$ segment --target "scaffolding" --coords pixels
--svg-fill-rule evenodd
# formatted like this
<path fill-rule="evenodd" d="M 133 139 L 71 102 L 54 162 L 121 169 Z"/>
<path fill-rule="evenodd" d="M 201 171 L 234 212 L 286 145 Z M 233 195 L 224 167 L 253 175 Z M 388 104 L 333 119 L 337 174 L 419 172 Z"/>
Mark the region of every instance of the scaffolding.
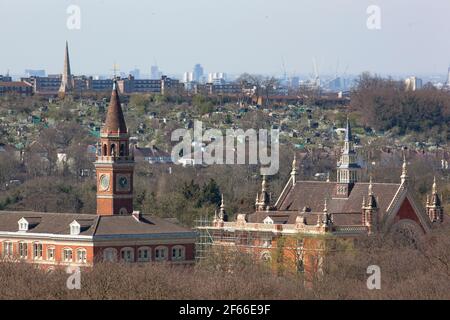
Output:
<path fill-rule="evenodd" d="M 225 222 L 223 226 L 215 226 L 212 220 L 211 220 L 206 217 L 196 220 L 197 237 L 196 244 L 196 260 L 199 261 L 205 258 L 209 251 L 215 246 L 234 248 L 241 248 L 247 250 L 250 254 L 255 249 L 265 250 L 264 249 L 270 250 L 272 247 L 272 239 L 274 238 L 274 234 L 273 230 L 265 229 L 260 230 L 249 228 L 237 228 L 235 223 L 231 222 L 229 223 Z"/>

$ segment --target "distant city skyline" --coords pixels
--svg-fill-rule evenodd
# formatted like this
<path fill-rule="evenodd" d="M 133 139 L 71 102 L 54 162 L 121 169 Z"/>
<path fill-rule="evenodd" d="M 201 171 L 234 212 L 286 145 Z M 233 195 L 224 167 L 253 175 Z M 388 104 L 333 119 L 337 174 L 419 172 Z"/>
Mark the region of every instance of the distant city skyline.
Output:
<path fill-rule="evenodd" d="M 112 74 L 113 64 L 118 63 L 120 72 L 128 73 L 138 68 L 141 75 L 151 75 L 151 66 L 156 65 L 166 74 L 182 76 L 184 72 L 192 72 L 195 64 L 202 64 L 205 74 L 222 71 L 232 76 L 244 72 L 266 74 L 307 76 L 314 73 L 313 59 L 320 74 L 356 75 L 366 71 L 383 75 L 445 75 L 450 64 L 450 43 L 444 39 L 450 30 L 448 19 L 450 2 L 446 0 L 434 0 L 432 6 L 422 0 L 378 0 L 376 4 L 380 7 L 381 30 L 369 30 L 366 25 L 369 14 L 365 11 L 374 1 L 362 0 L 336 0 L 332 2 L 323 0 L 284 0 L 269 2 L 260 0 L 232 1 L 218 3 L 205 0 L 176 0 L 147 2 L 135 0 L 125 2 L 116 0 L 79 0 L 55 2 L 49 1 L 2 0 L 0 4 L 0 19 L 6 27 L 2 37 L 2 53 L 0 61 L 0 74 L 24 74 L 26 69 L 45 70 L 49 75 L 62 73 L 65 40 L 69 40 L 72 74 Z M 66 25 L 70 13 L 65 12 L 71 4 L 80 7 L 80 30 L 69 30 Z"/>

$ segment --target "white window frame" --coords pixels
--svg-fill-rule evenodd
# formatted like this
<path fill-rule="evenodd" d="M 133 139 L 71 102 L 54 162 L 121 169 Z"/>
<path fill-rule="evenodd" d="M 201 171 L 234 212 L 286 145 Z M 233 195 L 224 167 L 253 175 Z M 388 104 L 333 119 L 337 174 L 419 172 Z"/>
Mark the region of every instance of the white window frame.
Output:
<path fill-rule="evenodd" d="M 3 241 L 2 254 L 2 256 L 5 258 L 14 256 L 13 255 L 13 251 L 14 251 L 13 247 L 13 242 L 11 241 L 5 240 L 7 241 Z"/>
<path fill-rule="evenodd" d="M 70 248 L 63 248 L 62 252 L 63 254 L 63 261 L 66 262 L 72 262 L 73 260 L 73 250 Z M 66 253 L 67 251 L 67 255 Z M 70 256 L 69 254 L 70 252 Z"/>
<path fill-rule="evenodd" d="M 70 227 L 70 234 L 73 235 L 79 235 L 80 233 L 80 224 L 75 220 L 69 225 Z"/>
<path fill-rule="evenodd" d="M 117 262 L 118 258 L 118 250 L 114 248 L 107 248 L 103 250 L 103 261 L 108 262 Z"/>
<path fill-rule="evenodd" d="M 150 247 L 139 247 L 138 250 L 138 257 L 137 261 L 140 262 L 147 262 L 151 261 L 151 255 L 152 251 Z M 147 257 L 144 257 L 140 254 L 144 252 L 145 250 L 147 254 Z"/>
<path fill-rule="evenodd" d="M 18 249 L 19 258 L 23 259 L 27 259 L 28 257 L 28 244 L 29 243 L 21 241 L 23 242 L 19 242 L 18 247 L 19 251 Z M 25 251 L 25 255 L 23 254 L 24 249 Z"/>
<path fill-rule="evenodd" d="M 164 246 L 159 246 L 155 248 L 155 254 L 154 256 L 156 261 L 164 261 L 168 260 L 168 247 Z"/>
<path fill-rule="evenodd" d="M 33 245 L 33 259 L 38 260 L 42 260 L 43 258 L 43 244 L 39 242 L 34 242 Z"/>
<path fill-rule="evenodd" d="M 87 261 L 87 250 L 83 248 L 78 248 L 76 254 L 76 261 L 79 263 L 85 264 Z"/>
<path fill-rule="evenodd" d="M 130 247 L 125 247 L 120 250 L 120 260 L 124 262 L 134 262 L 134 249 Z"/>
<path fill-rule="evenodd" d="M 177 261 L 181 260 L 185 260 L 186 253 L 186 249 L 185 246 L 180 245 L 176 245 L 171 248 L 171 259 Z"/>
<path fill-rule="evenodd" d="M 55 254 L 56 252 L 55 247 L 51 246 L 52 247 L 47 247 L 47 260 L 50 261 L 55 261 Z M 51 255 L 50 253 L 51 251 Z"/>
<path fill-rule="evenodd" d="M 19 233 L 20 232 L 24 232 L 28 231 L 29 227 L 29 225 L 28 221 L 24 218 L 22 217 L 18 222 Z"/>

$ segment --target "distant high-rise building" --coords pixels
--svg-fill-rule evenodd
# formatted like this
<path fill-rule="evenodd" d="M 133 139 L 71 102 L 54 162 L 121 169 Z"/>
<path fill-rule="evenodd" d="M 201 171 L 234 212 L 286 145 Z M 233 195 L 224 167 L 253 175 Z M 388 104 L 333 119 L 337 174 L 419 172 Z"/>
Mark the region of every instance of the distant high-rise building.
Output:
<path fill-rule="evenodd" d="M 203 77 L 204 71 L 203 67 L 199 64 L 197 64 L 194 66 L 193 73 L 193 81 L 200 82 L 202 81 Z"/>
<path fill-rule="evenodd" d="M 212 83 L 217 82 L 224 83 L 226 80 L 226 74 L 222 72 L 216 72 L 212 73 L 209 73 L 208 76 L 208 83 Z"/>
<path fill-rule="evenodd" d="M 405 89 L 408 91 L 414 91 L 422 88 L 422 80 L 414 76 L 408 77 L 410 78 L 405 79 Z"/>
<path fill-rule="evenodd" d="M 71 73 L 69 55 L 68 42 L 66 41 L 65 53 L 64 62 L 64 67 L 61 79 L 61 83 L 60 87 L 59 92 L 58 92 L 60 96 L 64 96 L 67 93 L 72 91 L 73 89 L 73 81 Z"/>
<path fill-rule="evenodd" d="M 130 75 L 134 77 L 136 79 L 140 79 L 140 70 L 136 68 L 130 71 Z"/>
<path fill-rule="evenodd" d="M 150 79 L 155 80 L 160 79 L 162 75 L 162 73 L 157 65 L 152 65 L 151 68 Z"/>
<path fill-rule="evenodd" d="M 45 77 L 46 75 L 46 71 L 42 69 L 40 70 L 26 69 L 25 72 L 25 76 L 28 77 Z"/>
<path fill-rule="evenodd" d="M 183 76 L 183 82 L 185 83 L 189 83 L 194 81 L 193 74 L 192 72 L 185 72 Z"/>

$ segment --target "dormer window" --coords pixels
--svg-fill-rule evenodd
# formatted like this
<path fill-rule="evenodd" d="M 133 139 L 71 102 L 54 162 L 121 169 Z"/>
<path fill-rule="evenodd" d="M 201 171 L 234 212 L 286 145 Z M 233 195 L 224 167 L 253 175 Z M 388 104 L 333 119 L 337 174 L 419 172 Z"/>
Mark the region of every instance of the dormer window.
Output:
<path fill-rule="evenodd" d="M 263 221 L 264 224 L 273 224 L 274 222 L 271 218 L 270 216 L 267 216 Z"/>
<path fill-rule="evenodd" d="M 28 231 L 29 225 L 28 221 L 24 218 L 21 218 L 18 222 L 19 230 L 20 232 L 24 232 Z"/>
<path fill-rule="evenodd" d="M 70 235 L 79 235 L 80 233 L 80 225 L 75 219 L 70 225 Z"/>

